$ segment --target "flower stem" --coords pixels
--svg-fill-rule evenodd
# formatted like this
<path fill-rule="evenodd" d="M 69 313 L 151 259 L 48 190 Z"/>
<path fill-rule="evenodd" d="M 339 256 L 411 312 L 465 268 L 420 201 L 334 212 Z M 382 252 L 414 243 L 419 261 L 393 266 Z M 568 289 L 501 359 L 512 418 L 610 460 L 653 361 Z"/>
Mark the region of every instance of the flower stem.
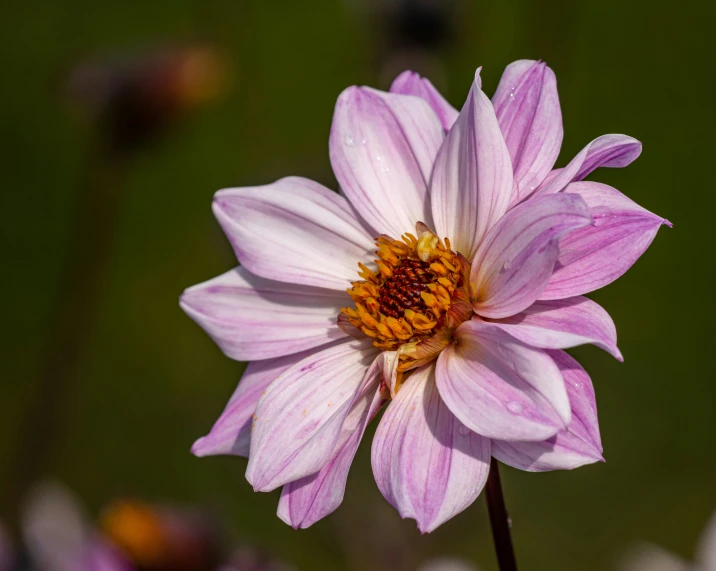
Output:
<path fill-rule="evenodd" d="M 495 548 L 500 571 L 517 571 L 517 565 L 511 537 L 509 516 L 505 504 L 499 472 L 497 459 L 492 458 L 486 488 L 486 499 Z"/>

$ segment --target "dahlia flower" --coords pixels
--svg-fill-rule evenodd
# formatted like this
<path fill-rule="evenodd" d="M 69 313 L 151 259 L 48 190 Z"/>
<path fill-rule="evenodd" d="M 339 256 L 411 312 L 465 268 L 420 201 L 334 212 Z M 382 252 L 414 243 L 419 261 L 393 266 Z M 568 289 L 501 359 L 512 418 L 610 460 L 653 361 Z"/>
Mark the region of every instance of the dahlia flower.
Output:
<path fill-rule="evenodd" d="M 335 510 L 342 500 L 349 468 L 368 423 L 385 407 L 372 443 L 372 468 L 380 491 L 402 516 L 415 519 L 421 532 L 429 532 L 474 502 L 485 484 L 491 457 L 526 471 L 569 469 L 603 459 L 594 392 L 589 376 L 563 349 L 591 342 L 621 360 L 614 324 L 604 308 L 582 296 L 621 276 L 647 248 L 665 219 L 646 211 L 611 186 L 582 180 L 597 167 L 625 167 L 641 153 L 641 143 L 625 135 L 606 135 L 591 142 L 563 169 L 553 169 L 564 134 L 554 74 L 543 62 L 520 60 L 507 67 L 492 101 L 482 92 L 479 69 L 461 112 L 452 108 L 426 78 L 405 71 L 387 93 L 366 87 L 349 87 L 337 99 L 329 143 L 330 160 L 341 190 L 339 195 L 313 181 L 292 176 L 264 186 L 220 190 L 212 207 L 235 252 L 241 266 L 183 292 L 180 305 L 232 359 L 250 362 L 230 402 L 210 432 L 193 445 L 195 455 L 230 454 L 248 457 L 247 478 L 257 492 L 283 487 L 277 515 L 295 528 L 305 528 Z"/>

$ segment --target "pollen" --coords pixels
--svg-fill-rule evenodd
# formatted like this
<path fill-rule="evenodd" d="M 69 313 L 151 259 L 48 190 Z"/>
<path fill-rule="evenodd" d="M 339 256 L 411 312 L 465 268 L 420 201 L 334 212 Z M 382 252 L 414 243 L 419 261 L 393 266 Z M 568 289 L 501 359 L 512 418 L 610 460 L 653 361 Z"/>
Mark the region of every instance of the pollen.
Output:
<path fill-rule="evenodd" d="M 403 260 L 399 266 L 393 270 L 392 274 L 379 289 L 378 294 L 379 311 L 385 315 L 397 319 L 404 318 L 406 309 L 423 313 L 429 309 L 422 296 L 423 292 L 429 292 L 428 286 L 435 281 L 436 275 L 430 268 L 430 264 L 417 260 L 408 258 Z"/>
<path fill-rule="evenodd" d="M 359 280 L 354 282 L 348 292 L 356 307 L 341 309 L 350 324 L 372 339 L 373 345 L 384 350 L 395 350 L 401 347 L 412 350 L 422 342 L 428 341 L 447 327 L 452 328 L 469 317 L 471 311 L 466 292 L 470 266 L 460 254 L 452 251 L 448 239 L 442 241 L 423 224 L 418 224 L 418 237 L 406 232 L 399 241 L 383 234 L 376 239 L 375 269 L 359 264 Z"/>

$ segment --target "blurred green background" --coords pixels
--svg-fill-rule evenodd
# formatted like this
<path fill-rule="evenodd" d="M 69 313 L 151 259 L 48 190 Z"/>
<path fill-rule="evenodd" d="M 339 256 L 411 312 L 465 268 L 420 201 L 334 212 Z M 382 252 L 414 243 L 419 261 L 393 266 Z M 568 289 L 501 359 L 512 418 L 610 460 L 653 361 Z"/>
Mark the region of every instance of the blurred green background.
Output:
<path fill-rule="evenodd" d="M 107 252 L 99 300 L 67 401 L 58 404 L 62 423 L 51 435 L 51 453 L 40 472 L 63 480 L 95 510 L 119 494 L 209 506 L 228 520 L 235 539 L 258 545 L 306 570 L 412 569 L 429 557 L 453 553 L 492 571 L 496 566 L 483 499 L 432 534 L 423 536 L 385 503 L 372 479 L 367 437 L 354 462 L 343 506 L 307 531 L 295 532 L 274 516 L 279 493 L 255 494 L 244 478 L 245 459 L 223 457 L 196 459 L 188 452 L 193 441 L 208 431 L 237 383 L 243 366 L 224 357 L 209 339 L 177 306 L 182 289 L 232 268 L 236 261 L 209 209 L 213 193 L 221 187 L 262 184 L 293 173 L 336 187 L 328 160 L 327 141 L 335 98 L 348 84 L 365 84 L 385 88 L 404 59 L 432 78 L 454 105 L 460 108 L 478 64 L 490 95 L 505 65 L 518 58 L 543 58 L 557 73 L 565 128 L 561 167 L 590 140 L 604 133 L 627 133 L 644 142 L 643 156 L 627 169 L 597 171 L 593 177 L 617 187 L 640 204 L 674 222 L 674 230 L 662 229 L 648 252 L 624 278 L 591 296 L 609 310 L 617 325 L 623 365 L 591 346 L 573 351 L 595 380 L 606 462 L 574 471 L 534 475 L 504 468 L 503 476 L 521 570 L 611 570 L 622 552 L 638 540 L 650 540 L 688 558 L 700 531 L 716 504 L 716 388 L 712 270 L 714 191 L 710 173 L 714 152 L 712 5 L 685 1 L 666 10 L 649 1 L 555 2 L 451 2 L 436 30 L 398 26 L 384 2 L 179 0 L 106 2 L 28 2 L 6 4 L 0 26 L 0 67 L 3 71 L 0 111 L 3 269 L 3 365 L 0 422 L 0 477 L 11 481 L 20 445 L 34 454 L 24 426 L 43 397 L 40 377 L 49 342 L 48 325 L 62 299 L 59 290 L 92 142 L 91 125 L 67 101 L 61 87 L 69 69 L 87 58 L 200 39 L 224 52 L 232 77 L 225 96 L 182 121 L 156 144 L 134 154 L 126 169 L 114 240 Z M 403 57 L 402 33 L 424 47 Z"/>

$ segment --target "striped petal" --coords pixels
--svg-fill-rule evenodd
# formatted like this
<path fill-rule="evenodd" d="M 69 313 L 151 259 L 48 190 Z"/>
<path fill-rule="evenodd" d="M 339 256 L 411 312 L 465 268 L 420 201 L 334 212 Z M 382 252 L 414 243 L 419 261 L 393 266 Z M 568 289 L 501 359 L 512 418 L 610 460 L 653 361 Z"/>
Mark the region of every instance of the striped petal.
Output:
<path fill-rule="evenodd" d="M 490 322 L 526 344 L 545 349 L 565 349 L 589 343 L 599 346 L 619 360 L 624 360 L 616 344 L 616 328 L 609 314 L 598 304 L 584 297 L 579 296 L 562 300 L 546 301 L 538 301 L 522 312 L 513 316 Z"/>
<path fill-rule="evenodd" d="M 306 528 L 336 510 L 341 503 L 344 495 L 348 472 L 367 425 L 380 410 L 386 401 L 387 396 L 379 386 L 381 371 L 377 358 L 370 374 L 375 375 L 372 384 L 367 384 L 365 394 L 356 400 L 345 420 L 332 457 L 324 467 L 317 473 L 285 485 L 282 490 L 278 508 L 278 515 L 283 521 L 296 529 Z"/>
<path fill-rule="evenodd" d="M 542 62 L 527 60 L 519 60 L 509 65 L 505 70 L 492 100 L 499 125 L 505 140 L 513 166 L 514 184 L 511 203 L 515 204 L 533 192 L 550 172 L 559 154 L 563 137 L 563 131 L 561 111 L 557 90 L 556 78 L 554 72 Z"/>
<path fill-rule="evenodd" d="M 421 532 L 429 532 L 469 506 L 477 497 L 486 483 L 490 459 L 490 441 L 467 429 L 450 411 L 441 398 L 435 385 L 434 365 L 427 365 L 415 371 L 401 388 L 386 410 L 374 437 L 371 456 L 374 475 L 379 488 L 385 497 L 399 512 L 402 517 L 415 519 Z"/>
<path fill-rule="evenodd" d="M 181 308 L 209 334 L 225 354 L 231 358 L 242 361 L 265 359 L 303 351 L 347 336 L 336 324 L 341 307 L 347 304 L 348 298 L 345 294 L 332 290 L 285 283 L 262 278 L 252 274 L 243 267 L 238 267 L 218 277 L 187 289 L 180 299 Z"/>
<path fill-rule="evenodd" d="M 539 196 L 559 192 L 565 189 L 570 183 L 582 180 L 598 167 L 620 168 L 628 166 L 641 154 L 642 144 L 637 140 L 629 136 L 617 134 L 610 134 L 598 137 L 589 143 L 565 168 L 552 171 L 540 187 L 535 191 L 534 196 Z"/>
<path fill-rule="evenodd" d="M 292 366 L 313 354 L 315 349 L 302 352 L 278 358 L 255 361 L 248 364 L 236 389 L 221 415 L 207 435 L 197 440 L 192 448 L 192 453 L 199 457 L 215 455 L 232 455 L 249 457 L 252 417 L 261 396 L 271 383 Z"/>
<path fill-rule="evenodd" d="M 560 299 L 588 293 L 609 284 L 625 273 L 648 248 L 662 225 L 672 226 L 670 222 L 646 210 L 612 187 L 597 182 L 582 182 L 569 185 L 564 194 L 578 196 L 585 200 L 595 225 L 577 230 L 562 238 L 559 244 L 559 253 L 552 277 L 542 293 L 540 299 Z"/>
<path fill-rule="evenodd" d="M 226 189 L 216 193 L 213 205 L 214 213 L 230 241 L 241 264 L 254 274 L 273 280 L 333 289 L 342 291 L 350 287 L 350 282 L 356 279 L 358 262 L 369 263 L 374 247 L 372 236 L 357 218 L 346 199 L 313 181 L 297 177 L 287 177 L 267 186 Z"/>
<path fill-rule="evenodd" d="M 536 472 L 556 470 L 571 469 L 603 460 L 594 389 L 591 380 L 579 363 L 563 351 L 548 351 L 562 373 L 569 398 L 572 414 L 572 421 L 568 427 L 549 439 L 539 442 L 529 442 L 493 440 L 492 455 L 501 462 L 522 470 Z"/>
<path fill-rule="evenodd" d="M 507 210 L 513 183 L 512 168 L 508 151 L 498 125 L 492 104 L 479 87 L 479 69 L 466 102 L 438 154 L 432 178 L 431 187 L 432 210 L 436 233 L 441 238 L 448 237 L 454 249 L 464 255 L 468 260 L 472 259 L 482 238 Z"/>
<path fill-rule="evenodd" d="M 353 86 L 347 89 L 339 96 L 335 109 L 329 142 L 330 161 L 342 191 L 349 199 L 354 207 L 375 232 L 398 236 L 406 232 L 413 232 L 416 223 L 422 221 L 431 225 L 428 191 L 428 184 L 435 157 L 445 135 L 440 121 L 428 104 L 418 97 L 382 92 L 370 88 Z"/>
<path fill-rule="evenodd" d="M 316 473 L 329 462 L 341 433 L 341 428 L 355 400 L 360 395 L 365 384 L 374 380 L 367 373 L 378 352 L 369 341 L 350 340 L 314 354 L 297 363 L 286 371 L 270 385 L 260 399 L 254 414 L 249 459 L 246 476 L 256 491 L 270 491 L 287 483 Z"/>
<path fill-rule="evenodd" d="M 552 359 L 542 350 L 530 347 L 497 328 L 477 320 L 463 323 L 454 334 L 455 342 L 442 351 L 437 361 L 436 378 L 440 395 L 456 417 L 470 429 L 486 437 L 504 440 L 540 441 L 551 437 L 568 426 L 571 419 L 571 410 L 562 375 Z"/>
<path fill-rule="evenodd" d="M 494 226 L 481 245 L 472 263 L 471 280 L 476 293 L 473 303 L 474 311 L 484 317 L 497 319 L 514 315 L 526 309 L 539 298 L 550 279 L 559 253 L 558 240 L 565 234 L 590 224 L 591 220 L 586 203 L 579 196 L 571 194 L 559 194 L 528 201 L 511 210 Z"/>
<path fill-rule="evenodd" d="M 444 130 L 447 131 L 451 128 L 458 116 L 458 111 L 448 103 L 445 99 L 429 80 L 412 71 L 405 71 L 398 76 L 393 82 L 389 92 L 420 97 L 428 103 L 440 120 Z"/>

